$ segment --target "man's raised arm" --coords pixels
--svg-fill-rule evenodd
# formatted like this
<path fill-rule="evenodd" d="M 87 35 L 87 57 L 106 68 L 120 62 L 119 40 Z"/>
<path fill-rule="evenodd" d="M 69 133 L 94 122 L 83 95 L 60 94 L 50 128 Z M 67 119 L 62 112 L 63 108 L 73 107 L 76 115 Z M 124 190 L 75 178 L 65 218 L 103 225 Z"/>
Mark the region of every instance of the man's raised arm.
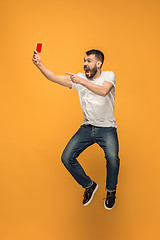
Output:
<path fill-rule="evenodd" d="M 51 81 L 59 84 L 66 87 L 71 88 L 72 86 L 71 80 L 69 76 L 57 75 L 55 74 L 44 66 L 41 62 L 41 58 L 39 54 L 36 52 L 38 51 L 34 51 L 34 56 L 33 54 L 32 60 L 33 62 L 46 78 Z"/>

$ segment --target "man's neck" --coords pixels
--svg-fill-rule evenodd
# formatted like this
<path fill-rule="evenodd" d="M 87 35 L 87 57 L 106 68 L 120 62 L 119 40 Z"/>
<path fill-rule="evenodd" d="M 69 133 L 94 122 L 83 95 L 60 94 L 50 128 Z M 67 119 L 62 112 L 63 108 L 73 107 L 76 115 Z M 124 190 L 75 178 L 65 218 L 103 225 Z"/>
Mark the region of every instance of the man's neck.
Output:
<path fill-rule="evenodd" d="M 100 77 L 102 71 L 100 70 L 102 69 L 99 69 L 92 79 L 96 79 Z"/>

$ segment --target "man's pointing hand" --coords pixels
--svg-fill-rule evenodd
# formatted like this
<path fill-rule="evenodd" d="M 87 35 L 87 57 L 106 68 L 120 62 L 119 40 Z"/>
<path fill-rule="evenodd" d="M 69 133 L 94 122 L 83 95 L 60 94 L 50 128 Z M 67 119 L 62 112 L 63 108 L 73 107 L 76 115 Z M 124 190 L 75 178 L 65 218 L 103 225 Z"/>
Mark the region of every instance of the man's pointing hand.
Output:
<path fill-rule="evenodd" d="M 83 79 L 78 76 L 75 74 L 68 72 L 65 73 L 71 76 L 70 77 L 70 78 L 72 82 L 78 84 L 82 84 Z"/>

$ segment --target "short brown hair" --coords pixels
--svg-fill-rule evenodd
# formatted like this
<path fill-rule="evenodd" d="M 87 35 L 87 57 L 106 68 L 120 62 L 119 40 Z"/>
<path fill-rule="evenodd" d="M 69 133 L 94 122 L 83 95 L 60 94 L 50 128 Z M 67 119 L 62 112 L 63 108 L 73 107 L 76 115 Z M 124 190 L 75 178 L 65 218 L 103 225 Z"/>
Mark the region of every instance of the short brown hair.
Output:
<path fill-rule="evenodd" d="M 92 55 L 90 54 L 94 54 L 97 59 L 102 62 L 101 67 L 102 67 L 104 60 L 104 54 L 99 50 L 94 49 L 90 50 L 86 52 L 87 56 Z"/>

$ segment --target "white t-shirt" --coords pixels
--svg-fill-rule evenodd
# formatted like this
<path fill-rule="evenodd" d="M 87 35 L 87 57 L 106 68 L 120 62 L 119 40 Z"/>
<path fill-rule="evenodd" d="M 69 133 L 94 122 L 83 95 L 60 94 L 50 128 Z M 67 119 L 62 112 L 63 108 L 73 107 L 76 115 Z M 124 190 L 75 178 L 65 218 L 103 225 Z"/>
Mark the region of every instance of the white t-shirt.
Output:
<path fill-rule="evenodd" d="M 86 124 L 86 125 L 90 124 L 94 126 L 103 127 L 115 127 L 117 128 L 114 115 L 115 90 L 115 76 L 113 72 L 111 71 L 101 71 L 101 75 L 97 79 L 93 79 L 89 80 L 85 75 L 85 73 L 80 73 L 80 72 L 76 75 L 78 76 L 97 85 L 98 85 L 102 86 L 104 81 L 108 81 L 112 83 L 114 86 L 108 94 L 104 97 L 96 94 L 80 84 L 77 84 L 72 82 L 72 88 L 76 89 L 79 95 L 80 103 L 82 110 L 84 118 L 82 125 Z"/>

